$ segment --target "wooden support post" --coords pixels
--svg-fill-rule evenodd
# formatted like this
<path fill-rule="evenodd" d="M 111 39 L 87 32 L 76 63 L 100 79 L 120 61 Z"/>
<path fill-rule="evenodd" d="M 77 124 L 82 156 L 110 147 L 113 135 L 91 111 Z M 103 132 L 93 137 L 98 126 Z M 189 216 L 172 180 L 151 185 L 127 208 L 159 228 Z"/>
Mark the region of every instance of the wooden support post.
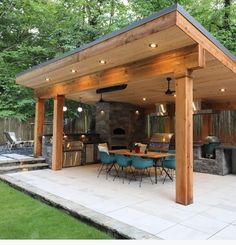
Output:
<path fill-rule="evenodd" d="M 42 156 L 42 138 L 44 127 L 44 99 L 37 98 L 36 105 L 35 116 L 35 120 L 34 137 L 34 155 L 35 157 L 40 156 Z"/>
<path fill-rule="evenodd" d="M 63 124 L 64 126 L 63 119 L 63 112 L 64 100 L 64 96 L 62 95 L 57 95 L 54 99 L 54 104 L 53 123 L 53 138 L 52 167 L 53 170 L 58 170 L 62 169 L 63 153 Z"/>
<path fill-rule="evenodd" d="M 190 77 L 190 72 L 186 71 L 186 73 L 175 73 L 176 100 L 176 202 L 185 205 L 190 205 L 193 201 L 193 117 L 192 105 L 193 97 L 193 80 L 191 76 Z"/>

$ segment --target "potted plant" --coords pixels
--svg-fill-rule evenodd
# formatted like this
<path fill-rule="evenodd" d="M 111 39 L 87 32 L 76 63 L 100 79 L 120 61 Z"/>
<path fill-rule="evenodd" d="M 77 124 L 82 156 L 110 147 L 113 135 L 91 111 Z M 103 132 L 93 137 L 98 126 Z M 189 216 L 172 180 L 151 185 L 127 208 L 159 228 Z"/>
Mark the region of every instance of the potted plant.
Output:
<path fill-rule="evenodd" d="M 135 153 L 140 153 L 140 145 L 137 143 L 135 143 L 134 147 Z"/>

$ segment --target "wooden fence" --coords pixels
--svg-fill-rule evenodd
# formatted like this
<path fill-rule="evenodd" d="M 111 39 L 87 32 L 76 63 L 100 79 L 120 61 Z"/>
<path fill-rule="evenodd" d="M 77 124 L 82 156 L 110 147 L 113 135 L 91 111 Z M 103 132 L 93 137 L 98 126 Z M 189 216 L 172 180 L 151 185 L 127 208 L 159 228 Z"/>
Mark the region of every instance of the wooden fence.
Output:
<path fill-rule="evenodd" d="M 12 118 L 0 118 L 0 145 L 1 145 L 6 143 L 6 139 L 4 135 L 4 131 L 10 131 L 15 132 L 16 136 L 22 140 L 33 140 L 34 136 L 34 119 L 30 119 L 24 122 L 22 122 L 16 119 Z M 90 126 L 94 124 L 93 119 L 91 116 L 84 116 L 79 118 L 73 119 L 65 119 L 64 122 L 64 132 L 67 133 L 82 133 L 87 132 L 93 130 L 93 126 Z M 44 129 L 44 134 L 52 134 L 53 130 L 53 125 L 51 120 L 45 120 Z"/>
<path fill-rule="evenodd" d="M 218 113 L 209 115 L 211 120 L 209 135 L 213 135 L 217 136 L 220 140 L 220 142 L 228 144 L 232 144 L 236 145 L 236 111 L 222 111 Z M 193 140 L 197 142 L 203 140 L 201 137 L 202 137 L 202 126 L 203 120 L 202 115 L 194 115 L 193 118 Z M 165 121 L 165 117 L 155 117 L 155 116 L 151 118 L 150 123 L 151 135 L 154 133 L 164 133 L 165 131 L 164 125 Z"/>

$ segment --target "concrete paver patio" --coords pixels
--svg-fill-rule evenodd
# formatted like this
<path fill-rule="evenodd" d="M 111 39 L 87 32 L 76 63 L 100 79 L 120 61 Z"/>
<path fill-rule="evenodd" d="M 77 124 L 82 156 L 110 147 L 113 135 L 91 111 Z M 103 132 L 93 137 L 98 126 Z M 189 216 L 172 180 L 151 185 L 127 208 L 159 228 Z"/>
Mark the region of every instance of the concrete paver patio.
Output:
<path fill-rule="evenodd" d="M 174 202 L 175 198 L 175 184 L 168 179 L 163 185 L 160 177 L 157 184 L 151 184 L 149 178 L 145 178 L 140 189 L 137 181 L 132 181 L 129 185 L 127 180 L 123 185 L 122 179 L 117 178 L 114 182 L 111 176 L 107 181 L 104 174 L 97 178 L 97 171 L 98 165 L 89 165 L 84 166 L 64 169 L 60 171 L 53 171 L 48 169 L 28 172 L 23 172 L 6 175 L 17 181 L 20 181 L 44 191 L 63 198 L 101 214 L 116 221 L 121 222 L 153 235 L 152 238 L 171 239 L 236 239 L 236 175 L 218 176 L 198 173 L 194 173 L 194 204 L 187 206 L 183 206 Z"/>

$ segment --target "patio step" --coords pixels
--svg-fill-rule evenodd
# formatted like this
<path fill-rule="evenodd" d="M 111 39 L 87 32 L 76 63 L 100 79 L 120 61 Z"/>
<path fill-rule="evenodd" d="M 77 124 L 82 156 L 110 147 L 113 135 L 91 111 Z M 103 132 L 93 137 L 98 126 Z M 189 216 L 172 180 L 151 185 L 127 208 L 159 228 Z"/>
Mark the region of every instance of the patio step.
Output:
<path fill-rule="evenodd" d="M 3 160 L 1 161 L 0 159 L 0 168 L 3 167 L 20 166 L 18 165 L 28 164 L 45 163 L 45 158 L 41 157 L 35 158 L 31 157 L 33 158 L 19 159 L 14 159 L 8 158 L 7 160 Z"/>
<path fill-rule="evenodd" d="M 33 163 L 28 164 L 23 164 L 21 165 L 0 167 L 0 174 L 12 173 L 16 172 L 25 171 L 37 170 L 49 168 L 49 165 L 46 163 Z"/>

